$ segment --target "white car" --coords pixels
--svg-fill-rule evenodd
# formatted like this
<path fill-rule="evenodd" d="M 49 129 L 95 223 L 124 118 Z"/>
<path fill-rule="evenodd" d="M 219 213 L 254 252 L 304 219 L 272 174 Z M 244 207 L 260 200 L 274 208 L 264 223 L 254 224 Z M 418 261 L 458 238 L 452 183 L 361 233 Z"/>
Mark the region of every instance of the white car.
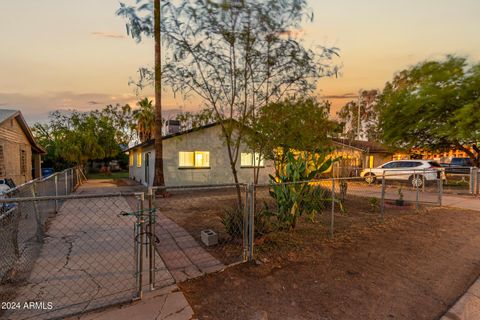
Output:
<path fill-rule="evenodd" d="M 425 183 L 436 181 L 440 178 L 445 179 L 444 169 L 436 162 L 432 160 L 397 160 L 388 162 L 376 168 L 364 169 L 359 175 L 364 178 L 367 183 L 373 183 L 378 179 L 382 179 L 382 175 L 387 180 L 401 180 L 408 181 L 414 187 L 421 187 Z"/>

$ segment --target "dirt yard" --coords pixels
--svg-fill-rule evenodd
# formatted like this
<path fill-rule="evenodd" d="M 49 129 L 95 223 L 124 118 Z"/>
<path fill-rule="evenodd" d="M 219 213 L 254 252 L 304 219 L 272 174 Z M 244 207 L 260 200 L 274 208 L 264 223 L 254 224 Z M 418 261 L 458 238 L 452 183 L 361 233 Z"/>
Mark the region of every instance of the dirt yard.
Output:
<path fill-rule="evenodd" d="M 207 229 L 213 229 L 218 235 L 219 244 L 217 246 L 205 248 L 208 251 L 223 263 L 227 265 L 241 261 L 243 253 L 242 241 L 243 221 L 239 220 L 233 228 L 235 232 L 232 237 L 226 230 L 222 222 L 222 218 L 226 210 L 230 210 L 236 206 L 236 197 L 233 189 L 213 189 L 209 190 L 204 189 L 200 190 L 179 190 L 169 191 L 169 196 L 165 198 L 158 198 L 155 202 L 156 207 L 165 215 L 186 230 L 201 244 L 201 231 Z"/>
<path fill-rule="evenodd" d="M 453 209 L 423 209 L 417 213 L 413 210 L 389 210 L 383 223 L 365 201 L 360 203 L 353 200 L 346 204 L 346 213 L 337 217 L 335 240 L 328 240 L 328 215 L 321 216 L 316 223 L 301 222 L 294 232 L 272 234 L 257 240 L 257 263 L 237 266 L 220 273 L 209 275 L 180 285 L 199 319 L 407 319 L 438 319 L 465 291 L 480 274 L 480 212 L 464 211 Z"/>

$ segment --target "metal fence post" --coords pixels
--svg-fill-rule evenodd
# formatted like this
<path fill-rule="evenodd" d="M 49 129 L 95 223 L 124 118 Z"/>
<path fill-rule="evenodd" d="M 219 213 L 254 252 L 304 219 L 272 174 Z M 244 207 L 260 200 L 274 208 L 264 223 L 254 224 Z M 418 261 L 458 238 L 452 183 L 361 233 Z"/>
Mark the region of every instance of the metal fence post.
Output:
<path fill-rule="evenodd" d="M 140 193 L 138 199 L 139 203 L 138 204 L 138 210 L 136 216 L 136 229 L 134 241 L 136 245 L 136 271 L 135 276 L 136 274 L 136 280 L 137 298 L 142 300 L 143 292 L 142 288 L 143 282 L 142 276 L 143 270 L 143 250 L 144 220 L 143 216 L 144 202 L 144 193 Z"/>
<path fill-rule="evenodd" d="M 80 182 L 79 168 L 77 168 L 75 169 L 76 177 L 76 185 L 77 189 L 79 187 L 81 183 Z"/>
<path fill-rule="evenodd" d="M 68 170 L 65 170 L 65 195 L 68 195 L 69 194 L 68 189 Z"/>
<path fill-rule="evenodd" d="M 70 180 L 71 189 L 70 189 L 73 194 L 74 188 L 75 190 L 74 181 L 74 169 L 72 169 L 74 168 L 70 169 L 71 181 Z"/>
<path fill-rule="evenodd" d="M 332 238 L 333 240 L 334 234 L 334 222 L 335 204 L 335 180 L 336 179 L 332 178 L 332 187 L 331 191 L 332 195 L 331 194 L 332 202 L 331 214 L 330 229 L 330 238 Z"/>
<path fill-rule="evenodd" d="M 422 182 L 422 192 L 425 192 L 425 186 L 426 178 L 425 180 L 426 169 L 423 169 Z"/>
<path fill-rule="evenodd" d="M 248 261 L 249 243 L 248 239 L 249 229 L 249 197 L 250 189 L 248 183 L 245 187 L 245 202 L 243 208 L 243 262 L 244 262 Z"/>
<path fill-rule="evenodd" d="M 33 200 L 33 206 L 35 215 L 36 225 L 36 238 L 38 242 L 42 242 L 44 234 L 43 233 L 43 227 L 40 213 L 37 205 L 37 201 Z M 33 199 L 34 198 L 36 198 L 37 190 L 35 181 L 32 185 L 32 189 L 31 190 Z"/>
<path fill-rule="evenodd" d="M 149 231 L 148 229 L 149 235 L 149 276 L 150 290 L 155 290 L 155 250 L 154 245 L 155 247 L 155 242 L 156 236 L 155 238 L 156 215 L 156 210 L 153 206 L 154 204 L 153 200 L 154 194 L 152 187 L 148 187 L 148 198 L 149 220 Z"/>
<path fill-rule="evenodd" d="M 57 198 L 58 194 L 58 176 L 56 173 L 54 177 L 55 191 L 55 195 Z M 58 201 L 56 198 L 55 203 L 55 213 L 58 213 Z"/>
<path fill-rule="evenodd" d="M 480 193 L 480 170 L 477 168 L 475 168 L 476 173 L 475 175 L 476 183 L 477 181 L 476 186 L 477 190 L 476 193 L 477 197 Z"/>
<path fill-rule="evenodd" d="M 440 177 L 438 180 L 438 204 L 441 208 L 442 204 L 443 188 L 443 182 L 441 174 Z"/>
<path fill-rule="evenodd" d="M 385 202 L 385 190 L 386 186 L 385 179 L 385 171 L 383 171 L 382 176 L 382 180 L 381 197 L 381 215 L 382 221 L 384 220 Z"/>
<path fill-rule="evenodd" d="M 475 193 L 475 174 L 475 169 L 474 167 L 470 167 L 470 171 L 469 184 L 470 194 L 474 195 Z"/>
<path fill-rule="evenodd" d="M 249 206 L 249 233 L 248 231 L 249 237 L 249 250 L 248 259 L 249 261 L 253 261 L 254 257 L 254 238 L 255 240 L 254 231 L 255 227 L 254 227 L 255 205 L 255 195 L 254 197 L 255 190 L 255 186 L 252 184 L 250 184 Z"/>
<path fill-rule="evenodd" d="M 419 210 L 419 187 L 418 185 L 420 180 L 418 174 L 416 174 L 416 176 L 414 180 L 416 181 L 415 185 L 416 189 L 416 210 Z"/>

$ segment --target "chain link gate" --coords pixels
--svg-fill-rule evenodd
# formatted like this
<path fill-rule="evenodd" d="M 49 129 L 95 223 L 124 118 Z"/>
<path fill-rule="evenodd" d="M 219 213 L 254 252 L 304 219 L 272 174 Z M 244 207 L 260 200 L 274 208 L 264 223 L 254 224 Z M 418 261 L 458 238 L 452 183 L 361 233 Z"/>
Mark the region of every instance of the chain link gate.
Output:
<path fill-rule="evenodd" d="M 74 190 L 76 175 L 72 172 L 66 172 L 48 179 L 48 183 L 33 185 L 23 193 L 16 193 L 14 198 L 0 199 L 0 207 L 9 209 L 0 212 L 0 237 L 2 241 L 0 256 L 0 294 L 2 301 L 34 303 L 33 308 L 27 309 L 14 303 L 10 309 L 1 311 L 0 317 L 5 316 L 9 319 L 53 319 L 76 315 L 142 298 L 145 292 L 221 270 L 231 265 L 253 259 L 254 186 L 236 185 L 200 186 L 190 187 L 187 192 L 179 188 L 172 192 L 174 196 L 165 198 L 155 197 L 154 188 L 147 193 L 124 193 L 61 195 Z M 204 243 L 199 230 L 213 230 L 218 237 L 215 243 Z M 242 198 L 238 202 L 238 190 Z M 185 213 L 194 214 L 185 218 Z"/>
<path fill-rule="evenodd" d="M 174 283 L 173 279 L 166 268 L 155 257 L 155 210 L 144 210 L 144 194 L 140 193 L 120 194 L 77 195 L 45 197 L 29 197 L 0 199 L 0 206 L 8 205 L 10 209 L 0 215 L 0 237 L 2 241 L 0 260 L 0 268 L 1 274 L 0 291 L 1 301 L 7 303 L 1 311 L 0 316 L 10 319 L 53 319 L 76 315 L 113 305 L 128 302 L 142 297 L 142 292 Z M 58 211 L 45 209 L 58 207 Z"/>
<path fill-rule="evenodd" d="M 121 212 L 119 216 L 130 217 L 134 217 L 133 240 L 134 248 L 133 253 L 135 269 L 134 275 L 135 279 L 135 293 L 134 300 L 142 299 L 146 285 L 150 291 L 156 290 L 156 272 L 160 270 L 166 270 L 161 268 L 157 269 L 156 262 L 156 256 L 155 243 L 160 242 L 155 234 L 156 216 L 157 209 L 152 206 L 152 197 L 148 196 L 148 207 L 145 209 L 145 193 L 137 193 L 138 205 L 137 210 L 132 212 Z M 144 274 L 148 272 L 148 283 L 144 284 Z M 146 258 L 148 265 L 144 263 Z M 165 285 L 173 284 L 168 282 Z"/>
<path fill-rule="evenodd" d="M 146 196 L 149 204 L 149 209 L 157 209 L 157 219 L 155 235 L 155 248 L 162 262 L 172 275 L 176 283 L 201 276 L 205 274 L 222 270 L 229 266 L 247 261 L 249 257 L 250 247 L 254 240 L 249 235 L 252 229 L 249 220 L 251 211 L 249 201 L 253 192 L 243 184 L 224 184 L 220 185 L 198 185 L 150 188 Z"/>

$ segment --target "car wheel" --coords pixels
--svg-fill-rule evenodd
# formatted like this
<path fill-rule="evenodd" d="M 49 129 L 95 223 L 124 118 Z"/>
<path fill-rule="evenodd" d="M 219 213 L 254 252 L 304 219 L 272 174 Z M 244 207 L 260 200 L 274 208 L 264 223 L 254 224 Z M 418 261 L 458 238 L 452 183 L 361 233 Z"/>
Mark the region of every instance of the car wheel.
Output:
<path fill-rule="evenodd" d="M 423 186 L 424 180 L 423 176 L 421 175 L 412 175 L 409 179 L 409 181 L 412 186 L 412 187 L 417 188 L 417 187 L 420 188 Z"/>
<path fill-rule="evenodd" d="M 369 173 L 364 176 L 364 178 L 365 182 L 369 184 L 371 184 L 375 182 L 376 180 L 376 178 L 374 174 Z"/>

